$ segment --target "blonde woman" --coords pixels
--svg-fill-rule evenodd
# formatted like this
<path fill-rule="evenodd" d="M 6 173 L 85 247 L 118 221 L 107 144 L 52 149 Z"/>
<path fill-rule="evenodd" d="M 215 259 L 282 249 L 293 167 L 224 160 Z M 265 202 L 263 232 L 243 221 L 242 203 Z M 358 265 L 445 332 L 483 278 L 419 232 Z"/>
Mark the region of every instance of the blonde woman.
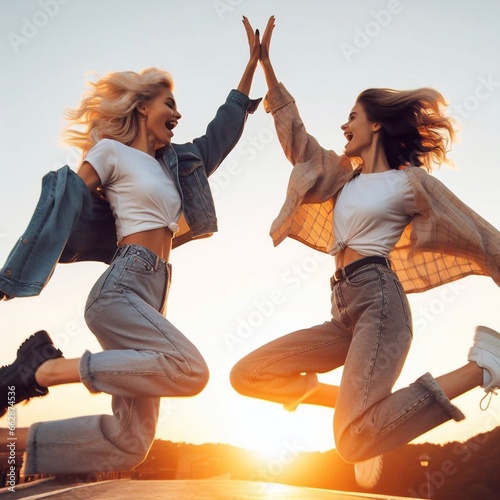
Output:
<path fill-rule="evenodd" d="M 2 413 L 21 401 L 48 393 L 48 388 L 55 385 L 82 382 L 91 393 L 104 392 L 112 395 L 113 415 L 98 415 L 34 424 L 28 429 L 16 429 L 17 450 L 26 449 L 25 473 L 75 474 L 114 470 L 130 470 L 144 459 L 154 438 L 161 396 L 196 396 L 208 382 L 208 369 L 200 351 L 163 316 L 171 278 L 170 252 L 172 247 L 194 238 L 206 236 L 217 230 L 214 206 L 207 179 L 239 140 L 248 113 L 256 107 L 248 97 L 254 72 L 259 59 L 260 41 L 244 17 L 250 49 L 250 58 L 238 87 L 231 92 L 202 137 L 181 145 L 172 144 L 175 128 L 181 118 L 174 96 L 171 76 L 162 70 L 150 68 L 140 72 L 110 73 L 95 83 L 78 108 L 68 113 L 73 127 L 66 134 L 67 142 L 83 150 L 84 160 L 76 175 L 65 169 L 44 178 L 43 193 L 22 245 L 15 248 L 0 276 L 0 288 L 5 297 L 35 295 L 48 280 L 56 262 L 88 259 L 112 262 L 91 290 L 85 309 L 86 322 L 104 350 L 93 354 L 87 351 L 80 359 L 65 359 L 44 331 L 36 333 L 19 348 L 16 362 L 0 370 Z M 103 227 L 109 227 L 110 212 L 116 235 L 104 234 Z M 37 261 L 25 258 L 26 246 Z M 108 199 L 103 208 L 102 194 Z M 110 246 L 115 255 L 109 259 Z"/>
<path fill-rule="evenodd" d="M 465 416 L 450 400 L 478 386 L 491 393 L 500 386 L 500 334 L 486 327 L 479 326 L 466 364 L 454 371 L 436 378 L 426 373 L 408 387 L 392 392 L 393 387 L 401 372 L 412 340 L 412 319 L 406 293 L 423 291 L 471 274 L 491 276 L 500 286 L 500 233 L 465 205 L 426 170 L 447 160 L 447 139 L 453 139 L 453 122 L 443 114 L 444 99 L 438 91 L 427 88 L 409 91 L 370 88 L 359 95 L 342 130 L 347 140 L 344 156 L 323 148 L 307 133 L 292 96 L 276 78 L 269 56 L 269 47 L 275 21 L 271 18 L 262 39 L 261 59 L 269 89 L 265 102 L 266 110 L 272 113 L 281 144 L 287 157 L 293 165 L 286 201 L 270 231 L 276 246 L 287 236 L 334 256 L 337 270 L 331 279 L 332 318 L 322 324 L 286 335 L 261 347 L 238 362 L 231 372 L 231 383 L 240 394 L 281 403 L 291 410 L 303 403 L 335 408 L 334 431 L 337 449 L 346 460 L 355 463 L 356 477 L 361 486 L 374 487 L 381 473 L 383 453 L 406 443 L 449 419 L 460 420 Z M 342 366 L 343 372 L 340 387 L 319 383 L 317 375 Z"/>

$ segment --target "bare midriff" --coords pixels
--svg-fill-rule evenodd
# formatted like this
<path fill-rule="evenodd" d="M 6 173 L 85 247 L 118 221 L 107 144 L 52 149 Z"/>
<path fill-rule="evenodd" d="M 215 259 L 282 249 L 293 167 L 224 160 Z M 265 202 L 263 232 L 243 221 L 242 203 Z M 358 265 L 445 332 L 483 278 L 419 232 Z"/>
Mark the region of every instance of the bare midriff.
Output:
<path fill-rule="evenodd" d="M 172 246 L 173 233 L 166 227 L 151 230 L 138 232 L 124 237 L 120 242 L 119 246 L 123 246 L 129 244 L 139 245 L 147 248 L 152 251 L 158 256 L 166 262 L 169 262 L 169 257 Z"/>
<path fill-rule="evenodd" d="M 336 254 L 335 259 L 337 269 L 343 268 L 351 263 L 360 259 L 364 258 L 365 256 L 360 254 L 354 250 L 348 247 L 346 247 Z"/>

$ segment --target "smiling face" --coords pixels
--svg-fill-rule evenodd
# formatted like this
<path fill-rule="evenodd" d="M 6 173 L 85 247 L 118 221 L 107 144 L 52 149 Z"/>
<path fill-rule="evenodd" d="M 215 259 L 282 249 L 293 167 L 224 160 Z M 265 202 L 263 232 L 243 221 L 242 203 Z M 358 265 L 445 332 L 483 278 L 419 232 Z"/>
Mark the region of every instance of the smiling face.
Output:
<path fill-rule="evenodd" d="M 181 115 L 177 110 L 176 103 L 172 93 L 168 88 L 162 87 L 158 95 L 146 103 L 144 105 L 140 111 L 142 116 L 145 116 L 146 131 L 149 138 L 155 141 L 157 144 L 166 145 L 170 144 L 173 134 L 172 130 L 177 125 Z"/>
<path fill-rule="evenodd" d="M 363 158 L 367 153 L 369 149 L 373 144 L 376 136 L 375 132 L 380 129 L 380 125 L 369 120 L 361 103 L 357 102 L 350 112 L 348 121 L 341 126 L 345 136 L 348 141 L 345 147 L 345 155 L 352 157 L 358 157 Z"/>

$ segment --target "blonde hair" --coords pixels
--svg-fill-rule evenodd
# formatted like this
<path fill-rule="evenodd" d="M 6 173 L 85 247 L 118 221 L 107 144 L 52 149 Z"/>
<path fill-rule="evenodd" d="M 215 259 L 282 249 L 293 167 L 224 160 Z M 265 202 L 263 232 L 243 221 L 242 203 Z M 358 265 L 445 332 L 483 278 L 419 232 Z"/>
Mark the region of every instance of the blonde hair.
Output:
<path fill-rule="evenodd" d="M 89 83 L 90 88 L 84 96 L 78 108 L 69 110 L 65 113 L 69 123 L 63 133 L 63 141 L 67 144 L 81 149 L 84 154 L 89 150 L 102 138 L 108 138 L 116 140 L 124 144 L 129 145 L 137 135 L 139 128 L 138 122 L 140 118 L 137 109 L 138 105 L 149 101 L 157 96 L 163 87 L 173 91 L 173 79 L 169 73 L 160 69 L 152 67 L 145 69 L 138 73 L 130 71 L 109 73 L 94 83 Z"/>
<path fill-rule="evenodd" d="M 442 94 L 431 88 L 422 88 L 414 90 L 401 91 L 390 89 L 367 89 L 359 95 L 357 100 L 363 107 L 370 121 L 381 123 L 382 144 L 390 167 L 396 169 L 410 165 L 422 167 L 430 171 L 435 166 L 444 163 L 453 163 L 447 157 L 449 147 L 455 138 L 454 120 L 444 114 L 444 108 L 447 104 Z"/>

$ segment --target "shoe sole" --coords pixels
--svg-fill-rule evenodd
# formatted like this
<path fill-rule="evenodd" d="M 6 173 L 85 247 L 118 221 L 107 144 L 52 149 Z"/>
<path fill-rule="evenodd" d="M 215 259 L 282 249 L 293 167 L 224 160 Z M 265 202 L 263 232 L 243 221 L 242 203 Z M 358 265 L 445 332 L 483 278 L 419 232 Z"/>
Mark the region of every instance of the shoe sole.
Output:
<path fill-rule="evenodd" d="M 372 489 L 379 481 L 383 467 L 383 456 L 380 455 L 364 461 L 355 463 L 354 466 L 355 478 L 358 485 L 359 486 L 366 489 Z"/>
<path fill-rule="evenodd" d="M 498 388 L 498 368 L 491 363 L 499 365 L 500 353 L 500 333 L 490 328 L 483 325 L 478 325 L 475 332 L 473 344 L 469 351 L 468 360 L 476 362 L 484 371 L 482 387 L 486 393 L 490 393 Z M 486 380 L 486 375 L 489 375 L 488 382 Z M 486 357 L 489 360 L 485 361 Z"/>
<path fill-rule="evenodd" d="M 481 325 L 476 327 L 473 346 L 476 347 L 476 346 L 494 354 L 498 354 L 500 350 L 500 333 L 488 327 Z"/>

